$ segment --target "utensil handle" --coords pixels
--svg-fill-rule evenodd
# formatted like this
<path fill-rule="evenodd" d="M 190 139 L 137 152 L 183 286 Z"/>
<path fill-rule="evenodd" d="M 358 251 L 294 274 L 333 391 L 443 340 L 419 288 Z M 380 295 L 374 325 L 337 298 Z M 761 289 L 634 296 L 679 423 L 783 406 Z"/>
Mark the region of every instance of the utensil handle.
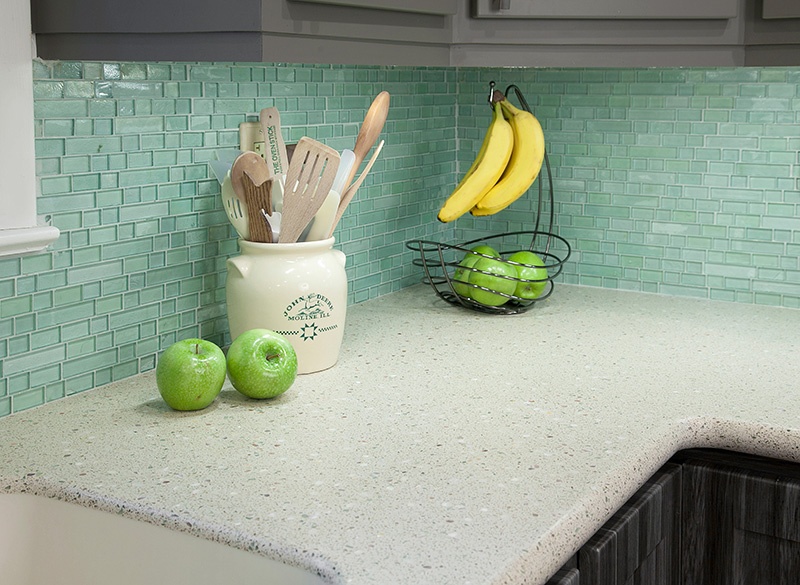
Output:
<path fill-rule="evenodd" d="M 345 191 L 355 177 L 359 167 L 369 151 L 375 143 L 381 132 L 387 119 L 390 99 L 390 94 L 386 91 L 382 91 L 375 97 L 368 110 L 358 134 L 354 148 L 355 158 L 353 165 L 344 183 L 344 187 Z"/>
<path fill-rule="evenodd" d="M 246 202 L 248 213 L 248 222 L 250 241 L 265 243 L 270 243 L 274 240 L 270 224 L 264 212 L 268 207 L 271 213 L 270 196 L 272 181 L 269 180 L 257 187 L 249 173 L 245 170 L 243 180 L 243 184 L 246 195 Z"/>
<path fill-rule="evenodd" d="M 288 158 L 286 146 L 282 136 L 279 110 L 274 107 L 262 109 L 260 113 L 260 121 L 266 147 L 266 153 L 265 158 L 270 174 L 270 178 L 278 176 L 287 172 L 288 166 Z"/>
<path fill-rule="evenodd" d="M 328 236 L 331 237 L 345 210 L 369 172 L 377 159 L 384 145 L 385 141 L 381 140 L 367 164 L 364 170 L 359 177 L 358 180 L 349 187 L 342 197 L 332 226 Z"/>

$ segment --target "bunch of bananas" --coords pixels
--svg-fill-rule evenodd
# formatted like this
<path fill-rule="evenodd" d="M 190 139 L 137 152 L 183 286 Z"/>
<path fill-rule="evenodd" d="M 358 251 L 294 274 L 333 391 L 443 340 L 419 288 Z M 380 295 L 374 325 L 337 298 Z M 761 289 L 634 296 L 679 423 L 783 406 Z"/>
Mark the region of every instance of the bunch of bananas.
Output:
<path fill-rule="evenodd" d="M 544 158 L 544 135 L 538 120 L 529 112 L 517 108 L 506 99 L 502 92 L 495 90 L 492 96 L 494 114 L 480 150 L 473 163 L 440 210 L 437 217 L 442 222 L 453 221 L 468 211 L 475 216 L 483 216 L 495 214 L 505 208 L 524 194 L 539 174 Z"/>

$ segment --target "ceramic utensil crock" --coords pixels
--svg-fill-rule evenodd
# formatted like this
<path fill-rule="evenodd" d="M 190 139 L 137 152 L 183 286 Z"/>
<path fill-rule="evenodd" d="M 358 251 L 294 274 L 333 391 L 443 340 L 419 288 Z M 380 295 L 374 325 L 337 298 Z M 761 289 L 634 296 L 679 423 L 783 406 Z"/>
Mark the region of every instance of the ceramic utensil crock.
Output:
<path fill-rule="evenodd" d="M 261 243 L 239 240 L 241 255 L 228 259 L 226 293 L 229 326 L 232 340 L 245 331 L 257 328 L 271 329 L 285 336 L 295 348 L 298 358 L 298 373 L 305 374 L 331 368 L 337 361 L 343 337 L 347 304 L 347 279 L 345 269 L 345 254 L 333 248 L 334 237 L 323 240 L 294 243 Z"/>

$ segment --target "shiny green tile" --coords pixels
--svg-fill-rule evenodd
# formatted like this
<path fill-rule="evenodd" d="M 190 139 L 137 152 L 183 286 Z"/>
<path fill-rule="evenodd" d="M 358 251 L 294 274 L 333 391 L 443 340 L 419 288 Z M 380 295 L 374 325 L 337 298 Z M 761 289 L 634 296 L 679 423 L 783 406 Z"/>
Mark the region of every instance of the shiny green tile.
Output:
<path fill-rule="evenodd" d="M 272 104 L 285 111 L 286 138 L 314 135 L 341 149 L 351 146 L 369 102 L 380 89 L 391 88 L 393 98 L 384 153 L 336 233 L 348 257 L 352 301 L 370 298 L 419 281 L 404 245 L 410 234 L 453 234 L 432 219 L 438 204 L 456 181 L 458 165 L 470 164 L 489 120 L 481 100 L 487 79 L 520 84 L 540 117 L 551 154 L 557 197 L 556 227 L 580 251 L 565 269 L 566 282 L 747 302 L 798 306 L 793 288 L 769 283 L 799 284 L 785 275 L 800 269 L 795 167 L 800 138 L 795 109 L 800 78 L 793 69 L 557 69 L 399 68 L 254 64 L 38 62 L 33 63 L 40 207 L 63 232 L 52 254 L 34 257 L 49 260 L 0 261 L 0 289 L 17 295 L 0 318 L 0 330 L 22 354 L 0 358 L 0 387 L 16 398 L 0 404 L 0 416 L 153 367 L 157 353 L 180 335 L 204 332 L 224 344 L 224 258 L 237 253 L 232 231 L 218 205 L 218 186 L 208 176 L 207 152 L 221 146 L 236 147 L 238 122 Z M 58 374 L 55 362 L 32 376 L 34 361 L 5 361 L 34 354 L 51 341 L 58 346 L 68 339 L 69 364 Z M 532 207 L 528 197 L 497 218 L 471 222 L 482 231 L 529 224 Z M 752 278 L 751 266 L 772 271 Z"/>

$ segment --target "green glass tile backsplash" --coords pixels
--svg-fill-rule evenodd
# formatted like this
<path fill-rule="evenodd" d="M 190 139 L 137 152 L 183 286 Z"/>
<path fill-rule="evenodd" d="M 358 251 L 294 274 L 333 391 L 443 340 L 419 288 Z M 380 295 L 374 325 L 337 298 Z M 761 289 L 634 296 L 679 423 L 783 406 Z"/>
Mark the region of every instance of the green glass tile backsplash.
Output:
<path fill-rule="evenodd" d="M 393 94 L 383 153 L 336 231 L 338 246 L 347 254 L 350 302 L 363 301 L 420 281 L 404 243 L 420 236 L 445 241 L 531 226 L 534 190 L 497 217 L 438 224 L 435 213 L 477 151 L 490 116 L 485 102 L 489 81 L 518 84 L 543 125 L 554 175 L 556 230 L 575 247 L 561 279 L 566 282 L 800 308 L 800 69 L 527 69 L 415 68 L 214 63 L 109 63 L 37 61 L 33 63 L 39 212 L 63 232 L 51 251 L 40 255 L 0 260 L 0 417 L 153 368 L 159 352 L 181 337 L 202 336 L 224 345 L 229 342 L 224 304 L 225 260 L 238 252 L 234 234 L 222 211 L 217 183 L 206 163 L 216 149 L 238 147 L 238 125 L 266 106 L 278 106 L 288 143 L 308 134 L 338 149 L 351 148 L 371 98 L 384 88 Z"/>
<path fill-rule="evenodd" d="M 495 79 L 501 89 L 517 83 L 543 126 L 555 182 L 556 230 L 573 245 L 573 254 L 563 273 L 565 282 L 659 293 L 799 308 L 800 300 L 800 70 L 787 68 L 739 69 L 589 69 L 459 70 L 459 114 L 459 137 L 466 148 L 458 152 L 459 163 L 466 164 L 490 116 L 485 103 L 489 79 Z M 533 190 L 505 214 L 466 224 L 465 235 L 505 231 L 531 225 Z"/>

